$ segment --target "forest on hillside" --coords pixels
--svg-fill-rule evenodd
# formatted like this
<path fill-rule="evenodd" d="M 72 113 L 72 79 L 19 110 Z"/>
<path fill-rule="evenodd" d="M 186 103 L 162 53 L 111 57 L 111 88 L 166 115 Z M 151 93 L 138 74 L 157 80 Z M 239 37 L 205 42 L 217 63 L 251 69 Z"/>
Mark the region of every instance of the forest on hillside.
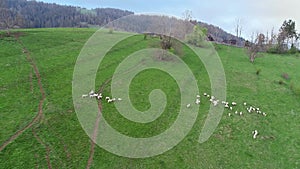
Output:
<path fill-rule="evenodd" d="M 90 10 L 83 8 L 78 7 L 70 6 L 59 5 L 54 3 L 47 3 L 34 1 L 20 0 L 0 0 L 0 12 L 2 27 L 17 28 L 34 28 L 57 27 L 87 27 L 91 25 L 96 25 L 101 26 L 106 24 L 111 21 L 119 18 L 124 16 L 133 14 L 134 13 L 126 10 L 115 9 L 111 8 L 98 8 Z"/>
<path fill-rule="evenodd" d="M 63 27 L 86 27 L 103 26 L 110 22 L 122 17 L 134 14 L 135 13 L 127 10 L 116 9 L 112 8 L 102 8 L 88 9 L 80 7 L 60 5 L 53 3 L 47 3 L 34 1 L 24 0 L 0 0 L 0 29 L 23 28 L 40 28 Z M 214 41 L 222 42 L 227 41 L 233 39 L 238 39 L 233 35 L 228 33 L 216 26 L 202 22 L 198 21 L 191 21 L 195 24 L 199 24 L 202 28 L 203 27 L 207 29 L 207 34 L 213 37 Z M 241 42 L 243 39 L 239 38 Z"/>

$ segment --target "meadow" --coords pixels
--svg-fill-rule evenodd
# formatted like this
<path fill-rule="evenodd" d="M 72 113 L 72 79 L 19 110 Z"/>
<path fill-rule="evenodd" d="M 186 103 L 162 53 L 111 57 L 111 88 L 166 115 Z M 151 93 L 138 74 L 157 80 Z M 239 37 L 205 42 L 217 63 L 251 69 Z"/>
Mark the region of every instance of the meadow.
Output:
<path fill-rule="evenodd" d="M 95 145 L 91 168 L 211 168 L 300 168 L 300 101 L 300 54 L 291 55 L 287 54 L 280 55 L 274 54 L 260 53 L 258 58 L 251 64 L 244 48 L 214 44 L 215 48 L 219 55 L 225 71 L 227 92 L 227 101 L 234 101 L 239 104 L 234 108 L 244 112 L 241 117 L 226 109 L 218 126 L 208 141 L 199 144 L 198 139 L 209 109 L 210 103 L 203 95 L 204 92 L 210 93 L 210 83 L 208 74 L 202 62 L 186 47 L 182 46 L 180 57 L 190 68 L 198 81 L 199 90 L 201 95 L 201 103 L 196 121 L 191 131 L 177 146 L 161 155 L 148 158 L 128 158 L 115 155 Z M 90 155 L 91 141 L 82 128 L 76 114 L 72 99 L 72 82 L 74 66 L 78 56 L 83 46 L 96 29 L 63 28 L 51 29 L 25 29 L 16 31 L 21 33 L 18 41 L 13 37 L 4 37 L 0 39 L 0 125 L 0 146 L 15 133 L 31 122 L 38 112 L 39 101 L 42 98 L 35 71 L 25 56 L 30 55 L 37 67 L 41 77 L 41 83 L 46 96 L 42 108 L 42 117 L 4 148 L 0 153 L 0 168 L 86 168 Z M 148 137 L 156 135 L 169 128 L 176 119 L 179 110 L 180 96 L 176 82 L 171 76 L 162 71 L 149 69 L 141 72 L 134 78 L 130 86 L 130 99 L 135 108 L 141 111 L 146 111 L 150 106 L 148 96 L 151 91 L 158 88 L 162 90 L 166 95 L 168 102 L 162 116 L 150 123 L 142 124 L 129 121 L 118 113 L 114 105 L 103 102 L 103 116 L 118 132 L 134 137 Z M 97 76 L 95 89 L 99 89 L 112 75 L 120 62 L 133 52 L 146 48 L 159 47 L 159 38 L 149 38 L 145 40 L 143 35 L 136 35 L 122 41 L 112 48 L 107 54 L 101 63 Z M 243 105 L 244 102 L 258 107 L 267 113 L 267 117 L 254 113 L 248 113 Z M 103 93 L 110 95 L 110 82 L 103 89 Z M 260 132 L 257 139 L 253 139 L 251 132 L 256 129 Z M 114 36 L 119 33 L 115 32 L 108 36 Z M 287 74 L 289 78 L 284 78 L 282 74 Z M 21 51 L 25 46 L 28 52 Z"/>

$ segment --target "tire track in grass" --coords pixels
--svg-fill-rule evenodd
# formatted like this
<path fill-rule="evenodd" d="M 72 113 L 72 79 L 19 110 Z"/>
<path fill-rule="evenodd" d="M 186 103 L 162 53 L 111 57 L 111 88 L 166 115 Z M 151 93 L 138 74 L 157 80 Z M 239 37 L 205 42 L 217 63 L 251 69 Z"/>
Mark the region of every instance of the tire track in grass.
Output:
<path fill-rule="evenodd" d="M 98 112 L 97 117 L 96 119 L 94 128 L 92 138 L 90 141 L 91 142 L 91 146 L 89 154 L 89 156 L 87 164 L 86 169 L 90 169 L 91 165 L 93 161 L 94 151 L 95 153 L 95 147 L 97 136 L 99 124 L 100 118 L 102 111 L 102 104 L 101 100 L 102 99 L 98 100 Z M 104 89 L 104 88 L 112 79 L 113 78 L 109 78 L 109 79 L 105 81 L 103 85 L 102 85 L 98 91 L 98 93 L 102 93 Z"/>
<path fill-rule="evenodd" d="M 40 144 L 44 146 L 46 150 L 46 154 L 45 156 L 47 163 L 48 168 L 51 169 L 52 169 L 51 160 L 50 162 L 50 157 L 49 155 L 51 150 L 49 146 L 45 144 L 37 134 L 34 128 L 32 128 L 32 131 L 34 136 Z"/>
<path fill-rule="evenodd" d="M 29 76 L 30 88 L 31 93 L 33 93 L 34 88 L 33 87 L 33 77 L 32 70 L 31 68 Z"/>
<path fill-rule="evenodd" d="M 95 124 L 91 141 L 91 146 L 90 150 L 89 157 L 87 164 L 86 169 L 90 169 L 91 165 L 93 161 L 94 151 L 95 151 L 95 147 L 97 136 L 99 124 L 100 118 L 102 111 L 102 99 L 98 100 L 98 112 L 97 117 L 95 123 Z M 101 86 L 97 93 L 102 93 L 107 84 L 111 81 L 113 77 L 107 79 Z M 122 73 L 122 74 L 126 74 L 130 72 L 131 71 L 132 71 L 137 67 L 133 67 L 127 70 L 127 71 Z M 140 64 L 136 66 L 139 66 L 143 64 L 141 62 Z"/>
<path fill-rule="evenodd" d="M 55 137 L 61 142 L 61 145 L 63 145 L 63 149 L 66 155 L 67 160 L 70 161 L 72 157 L 70 152 L 69 151 L 68 147 L 65 141 L 64 140 L 63 138 L 62 140 L 63 136 L 59 133 L 57 132 L 53 129 L 52 129 L 51 125 L 52 127 L 53 125 L 47 123 L 49 122 L 45 121 L 46 125 L 48 126 L 48 130 L 52 132 Z"/>
<path fill-rule="evenodd" d="M 39 121 L 43 115 L 43 104 L 46 97 L 45 94 L 45 92 L 42 85 L 41 78 L 39 71 L 36 64 L 32 58 L 31 59 L 30 53 L 28 50 L 19 38 L 20 37 L 16 35 L 15 38 L 17 42 L 21 45 L 23 54 L 26 54 L 26 58 L 28 62 L 29 62 L 33 69 L 36 77 L 37 77 L 39 86 L 40 92 L 42 96 L 39 102 L 38 108 L 38 112 L 31 122 L 30 121 L 27 125 L 16 132 L 7 140 L 0 146 L 0 151 L 2 151 L 4 149 L 11 143 L 15 140 L 28 129 L 32 127 L 35 123 L 39 122 Z M 48 168 L 52 168 L 50 163 L 49 165 L 48 163 Z M 49 151 L 50 153 L 50 149 L 46 151 Z M 49 157 L 50 156 L 46 157 L 49 158 Z"/>

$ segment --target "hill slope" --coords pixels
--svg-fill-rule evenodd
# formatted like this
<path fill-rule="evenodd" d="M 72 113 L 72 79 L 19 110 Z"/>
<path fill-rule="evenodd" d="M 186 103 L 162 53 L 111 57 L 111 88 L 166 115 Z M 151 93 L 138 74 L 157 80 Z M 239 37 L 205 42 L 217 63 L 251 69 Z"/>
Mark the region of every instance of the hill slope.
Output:
<path fill-rule="evenodd" d="M 245 112 L 242 116 L 236 115 L 229 110 L 225 110 L 220 123 L 213 135 L 207 142 L 200 145 L 197 141 L 209 108 L 210 102 L 202 96 L 198 117 L 193 128 L 186 138 L 175 147 L 163 154 L 145 159 L 133 159 L 120 157 L 96 146 L 91 163 L 91 168 L 300 168 L 300 144 L 299 140 L 300 130 L 300 113 L 299 93 L 295 90 L 291 90 L 290 86 L 299 89 L 300 84 L 299 79 L 300 58 L 292 55 L 281 55 L 261 54 L 265 57 L 258 58 L 254 64 L 249 63 L 247 56 L 242 49 L 228 46 L 215 45 L 225 69 L 227 84 L 227 101 L 235 101 L 239 105 L 234 109 Z M 1 121 L 0 142 L 1 146 L 9 137 L 32 121 L 38 110 L 38 104 L 42 97 L 35 72 L 26 57 L 28 53 L 38 68 L 46 98 L 42 108 L 43 116 L 28 129 L 0 152 L 0 162 L 2 168 L 50 168 L 85 168 L 90 157 L 91 141 L 82 129 L 75 112 L 72 101 L 72 87 L 73 69 L 78 55 L 85 42 L 96 31 L 93 29 L 38 29 L 22 30 L 18 41 L 10 37 L 0 39 L 1 52 L 0 50 L 0 72 L 1 82 L 0 91 Z M 103 115 L 117 130 L 124 134 L 136 137 L 148 137 L 159 133 L 165 130 L 173 123 L 177 116 L 178 104 L 178 91 L 176 83 L 168 74 L 158 71 L 149 70 L 140 73 L 132 82 L 130 97 L 135 107 L 140 110 L 146 110 L 150 106 L 148 98 L 149 92 L 157 88 L 161 88 L 170 100 L 162 116 L 154 122 L 145 124 L 134 123 L 121 116 L 113 105 L 103 102 Z M 99 71 L 105 71 L 97 76 L 95 89 L 100 87 L 111 75 L 120 62 L 129 54 L 144 48 L 156 46 L 159 39 L 152 39 L 144 40 L 142 36 L 134 36 L 115 46 L 102 62 Z M 200 91 L 209 93 L 210 85 L 207 73 L 201 61 L 193 59 L 193 54 L 188 49 L 184 49 L 185 53 L 182 58 L 186 64 L 190 66 L 199 81 Z M 267 117 L 254 113 L 248 113 L 242 103 L 246 101 L 248 105 L 256 106 L 267 113 Z M 256 129 L 260 132 L 258 138 L 253 140 L 251 132 Z M 110 96 L 110 83 L 104 89 L 105 94 Z M 287 73 L 291 79 L 286 80 L 281 77 L 281 73 Z M 28 52 L 21 52 L 25 46 Z M 256 75 L 258 68 L 260 73 Z"/>

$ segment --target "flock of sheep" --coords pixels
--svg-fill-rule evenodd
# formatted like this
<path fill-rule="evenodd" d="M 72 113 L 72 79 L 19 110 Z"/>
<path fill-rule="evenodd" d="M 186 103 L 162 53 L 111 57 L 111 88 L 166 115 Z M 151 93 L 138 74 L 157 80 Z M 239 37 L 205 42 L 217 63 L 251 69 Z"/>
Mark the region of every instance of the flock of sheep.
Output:
<path fill-rule="evenodd" d="M 228 114 L 229 117 L 233 115 L 233 111 L 237 104 L 236 102 L 231 102 L 231 103 L 224 101 L 217 100 L 216 97 L 210 95 L 206 93 L 203 93 L 204 97 L 208 98 L 212 105 L 215 106 L 222 105 L 227 109 L 231 111 Z M 246 109 L 248 113 L 256 113 L 264 116 L 268 116 L 267 115 L 266 113 L 261 111 L 260 108 L 252 106 L 248 107 L 246 102 L 244 102 L 243 105 Z M 102 93 L 99 94 L 94 92 L 94 90 L 92 90 L 88 93 L 90 94 L 84 94 L 83 93 L 82 98 L 87 98 L 87 97 L 91 98 L 95 98 L 99 100 L 100 100 L 103 98 Z M 111 98 L 107 96 L 105 99 L 108 103 L 111 103 L 117 101 L 122 101 L 122 99 L 120 98 Z M 201 97 L 200 95 L 196 95 L 196 97 L 195 104 L 199 105 L 201 103 L 200 98 Z M 253 130 L 252 132 L 252 136 L 255 140 L 257 138 L 258 132 L 257 130 Z M 234 113 L 234 114 L 242 116 L 243 115 L 243 111 L 237 111 L 237 109 Z M 188 108 L 189 108 L 192 106 L 190 103 L 185 106 Z"/>
<path fill-rule="evenodd" d="M 235 110 L 234 112 L 234 107 L 238 106 L 236 102 L 232 102 L 230 103 L 226 101 L 222 101 L 215 99 L 217 98 L 206 93 L 204 93 L 203 96 L 209 99 L 209 100 L 213 106 L 216 106 L 221 105 L 225 107 L 227 109 L 231 111 L 228 114 L 229 117 L 233 115 L 233 111 L 234 113 L 235 114 L 241 116 L 243 115 L 243 111 L 239 111 Z M 260 108 L 253 106 L 247 107 L 247 103 L 245 102 L 244 101 L 243 105 L 248 113 L 255 113 L 259 115 L 266 116 L 268 115 L 264 112 L 262 112 Z M 258 129 L 257 131 L 256 129 L 252 131 L 252 136 L 255 140 L 256 139 L 259 133 L 258 134 Z M 200 95 L 196 95 L 195 105 L 196 104 L 200 104 Z M 191 107 L 191 104 L 187 104 L 186 107 L 189 108 Z"/>
<path fill-rule="evenodd" d="M 96 99 L 101 100 L 103 98 L 102 93 L 99 94 L 94 92 L 94 90 L 92 90 L 88 93 L 90 94 L 84 94 L 83 93 L 82 98 L 88 98 L 86 97 L 94 98 L 98 98 Z M 111 103 L 117 101 L 122 101 L 122 99 L 120 98 L 111 98 L 107 96 L 106 98 L 105 96 L 105 101 L 106 99 L 108 103 Z"/>

